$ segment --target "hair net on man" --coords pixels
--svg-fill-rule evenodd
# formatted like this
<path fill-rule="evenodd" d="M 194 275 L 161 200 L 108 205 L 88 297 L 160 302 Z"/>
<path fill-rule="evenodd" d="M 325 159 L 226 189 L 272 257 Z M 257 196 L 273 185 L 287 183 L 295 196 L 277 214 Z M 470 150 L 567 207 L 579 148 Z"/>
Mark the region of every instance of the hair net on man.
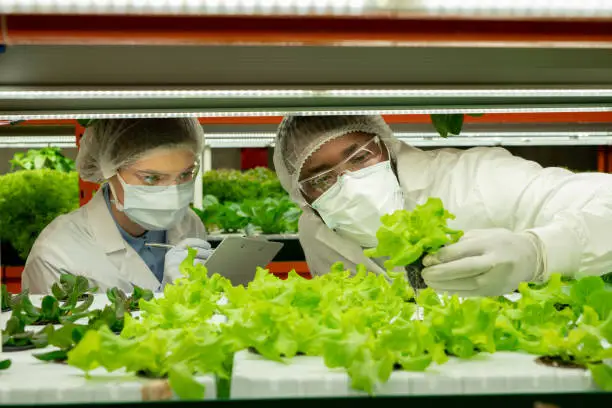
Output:
<path fill-rule="evenodd" d="M 95 121 L 91 126 L 87 128 L 81 142 L 76 161 L 76 166 L 80 176 L 83 180 L 99 183 L 115 175 L 120 168 L 128 166 L 155 150 L 162 149 L 184 149 L 191 150 L 198 158 L 202 150 L 204 141 L 204 133 L 196 118 L 163 118 L 161 119 L 108 119 Z"/>
<path fill-rule="evenodd" d="M 307 159 L 327 142 L 350 133 L 360 132 L 379 137 L 389 151 L 391 160 L 394 160 L 400 143 L 382 117 L 378 115 L 348 115 L 344 116 L 289 116 L 284 118 L 279 127 L 276 138 L 274 157 L 274 163 L 276 172 L 284 189 L 290 194 L 293 200 L 303 206 L 307 204 L 299 188 L 299 177 L 301 170 Z"/>

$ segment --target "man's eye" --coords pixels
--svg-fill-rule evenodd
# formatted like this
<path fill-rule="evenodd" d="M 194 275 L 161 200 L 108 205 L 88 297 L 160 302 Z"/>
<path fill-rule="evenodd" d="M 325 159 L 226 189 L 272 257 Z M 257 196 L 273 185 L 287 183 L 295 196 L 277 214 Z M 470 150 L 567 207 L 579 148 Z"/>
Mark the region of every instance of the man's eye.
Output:
<path fill-rule="evenodd" d="M 194 176 L 194 172 L 192 171 L 188 171 L 190 172 L 185 172 L 180 175 L 180 179 L 183 181 L 189 180 L 193 178 Z"/>
<path fill-rule="evenodd" d="M 354 164 L 359 164 L 367 162 L 372 156 L 371 152 L 364 151 L 351 158 L 351 163 Z"/>
<path fill-rule="evenodd" d="M 332 175 L 324 175 L 312 180 L 311 183 L 312 186 L 317 189 L 326 188 L 328 187 L 335 182 Z"/>

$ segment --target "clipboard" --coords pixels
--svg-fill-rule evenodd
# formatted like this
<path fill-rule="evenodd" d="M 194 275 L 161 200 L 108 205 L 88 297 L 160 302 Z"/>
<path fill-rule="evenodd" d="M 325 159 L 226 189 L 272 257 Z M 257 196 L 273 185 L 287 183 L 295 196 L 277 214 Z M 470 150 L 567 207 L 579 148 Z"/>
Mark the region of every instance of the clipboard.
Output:
<path fill-rule="evenodd" d="M 273 259 L 283 246 L 283 243 L 268 241 L 264 238 L 258 237 L 249 237 L 231 236 L 225 238 L 214 251 L 204 264 L 210 274 L 217 273 L 231 281 L 232 285 L 246 285 L 254 279 L 256 268 L 259 267 L 265 268 Z"/>

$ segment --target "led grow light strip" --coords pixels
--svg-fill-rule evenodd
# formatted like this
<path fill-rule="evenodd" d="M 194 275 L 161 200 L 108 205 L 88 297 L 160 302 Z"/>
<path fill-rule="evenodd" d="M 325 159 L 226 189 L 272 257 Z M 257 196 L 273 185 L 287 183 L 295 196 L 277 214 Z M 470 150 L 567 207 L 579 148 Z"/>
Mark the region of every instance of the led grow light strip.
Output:
<path fill-rule="evenodd" d="M 359 15 L 369 10 L 376 11 L 390 8 L 384 4 L 388 1 L 374 0 L 181 0 L 99 0 L 88 2 L 81 0 L 3 0 L 1 11 L 16 13 L 28 13 L 113 14 L 162 14 L 185 15 L 352 15 Z"/>
<path fill-rule="evenodd" d="M 0 136 L 0 148 L 14 148 L 18 149 L 23 148 L 36 148 L 49 147 L 72 148 L 76 148 L 75 135 L 69 136 Z"/>
<path fill-rule="evenodd" d="M 429 114 L 472 113 L 476 114 L 495 113 L 541 113 L 612 112 L 612 101 L 609 106 L 603 105 L 599 106 L 519 107 L 479 108 L 436 108 L 426 109 L 422 108 L 388 109 L 375 108 L 356 110 L 352 109 L 340 110 L 302 110 L 298 109 L 294 110 L 280 109 L 276 110 L 258 111 L 237 110 L 233 112 L 223 111 L 184 111 L 178 112 L 172 111 L 140 112 L 142 111 L 124 112 L 86 113 L 70 111 L 65 113 L 21 113 L 17 114 L 0 112 L 0 120 L 16 121 L 21 120 L 50 120 L 73 119 L 111 119 L 134 118 L 173 118 L 196 117 L 263 117 L 292 115 L 301 116 L 348 115 L 395 115 L 418 114 Z"/>
<path fill-rule="evenodd" d="M 89 99 L 93 100 L 108 99 L 165 99 L 169 98 L 182 99 L 234 99 L 257 98 L 275 99 L 290 98 L 522 98 L 599 97 L 612 97 L 612 89 L 608 88 L 550 89 L 504 89 L 498 88 L 476 89 L 432 89 L 422 88 L 420 89 L 248 89 L 200 90 L 196 89 L 182 90 L 33 90 L 0 90 L 0 99 L 10 100 Z"/>
<path fill-rule="evenodd" d="M 605 0 L 550 0 L 544 1 L 522 0 L 332 0 L 98 0 L 94 1 L 74 0 L 2 0 L 0 12 L 37 14 L 44 13 L 97 14 L 130 14 L 219 15 L 355 15 L 406 12 L 439 16 L 452 15 L 469 16 L 473 15 L 486 16 L 506 15 L 520 17 L 556 16 L 573 17 L 604 17 L 612 15 L 612 4 Z"/>
<path fill-rule="evenodd" d="M 521 146 L 529 145 L 538 146 L 573 145 L 612 145 L 612 132 L 599 131 L 587 132 L 556 131 L 558 132 L 465 132 L 460 136 L 454 136 L 444 139 L 434 132 L 395 132 L 396 137 L 409 144 L 416 146 Z M 273 147 L 276 133 L 270 132 L 237 132 L 235 133 L 206 133 L 206 145 L 211 148 Z M 76 148 L 74 136 L 9 136 L 0 138 L 0 148 L 37 148 L 51 146 L 66 148 Z"/>
<path fill-rule="evenodd" d="M 424 13 L 434 16 L 456 15 L 463 16 L 483 16 L 540 17 L 604 17 L 612 15 L 612 3 L 606 0 L 548 0 L 544 1 L 532 0 L 423 0 L 419 1 L 399 0 L 396 6 L 396 11 L 409 11 L 419 13 Z"/>

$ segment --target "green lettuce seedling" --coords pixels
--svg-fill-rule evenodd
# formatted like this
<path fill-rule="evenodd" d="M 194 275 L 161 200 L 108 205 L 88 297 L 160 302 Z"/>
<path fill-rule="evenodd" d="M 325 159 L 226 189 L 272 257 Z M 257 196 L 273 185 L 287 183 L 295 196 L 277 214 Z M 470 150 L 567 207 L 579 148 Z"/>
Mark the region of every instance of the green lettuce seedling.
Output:
<path fill-rule="evenodd" d="M 0 287 L 0 297 L 1 295 L 0 311 L 3 312 L 10 311 L 12 307 L 12 303 L 14 298 L 14 296 L 9 293 L 8 290 L 7 286 L 5 284 L 1 284 Z"/>
<path fill-rule="evenodd" d="M 390 257 L 384 264 L 387 270 L 392 270 L 396 267 L 401 267 L 409 265 L 417 261 L 425 254 L 434 253 L 442 247 L 453 243 L 459 240 L 463 234 L 462 231 L 450 229 L 447 225 L 447 220 L 454 219 L 454 215 L 445 210 L 440 199 L 436 198 L 429 198 L 425 204 L 416 206 L 413 211 L 399 210 L 381 217 L 382 224 L 377 233 L 378 247 L 365 250 L 365 255 L 372 258 L 381 257 Z"/>
<path fill-rule="evenodd" d="M 51 289 L 53 296 L 59 301 L 67 301 L 69 300 L 74 303 L 81 300 L 85 300 L 87 294 L 92 294 L 98 291 L 98 287 L 90 287 L 89 282 L 86 277 L 69 274 L 60 274 L 60 281 L 53 284 Z"/>
<path fill-rule="evenodd" d="M 78 292 L 73 292 L 70 298 L 65 302 L 61 304 L 54 296 L 48 295 L 42 298 L 41 307 L 35 307 L 31 302 L 28 291 L 26 290 L 16 297 L 13 303 L 13 316 L 19 316 L 28 325 L 36 325 L 59 324 L 76 319 L 88 310 L 93 302 L 94 298 L 91 294 L 84 295 L 84 300 L 79 305 L 76 297 Z"/>

